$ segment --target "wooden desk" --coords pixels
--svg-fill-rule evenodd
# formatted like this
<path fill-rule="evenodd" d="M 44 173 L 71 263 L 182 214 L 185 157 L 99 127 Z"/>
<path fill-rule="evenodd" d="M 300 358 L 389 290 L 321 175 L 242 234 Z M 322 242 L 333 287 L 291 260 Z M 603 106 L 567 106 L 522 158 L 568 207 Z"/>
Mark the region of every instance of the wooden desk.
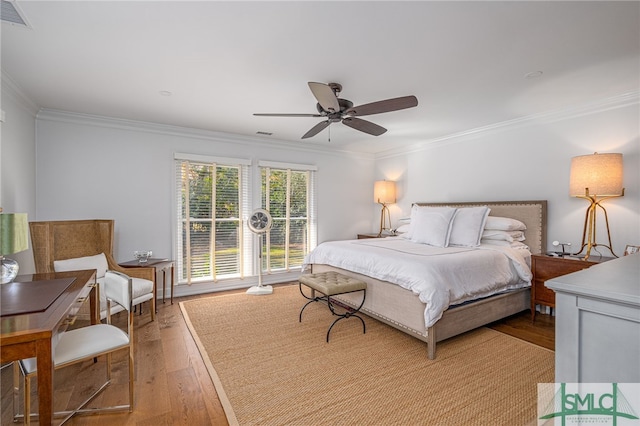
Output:
<path fill-rule="evenodd" d="M 82 303 L 89 297 L 90 301 L 91 322 L 96 325 L 99 321 L 98 294 L 96 283 L 96 271 L 92 270 L 80 271 L 20 275 L 14 280 L 21 283 L 72 277 L 76 279 L 53 302 L 47 309 L 41 312 L 14 315 L 1 317 L 1 328 L 0 363 L 9 362 L 33 357 L 37 357 L 37 375 L 40 424 L 51 424 L 53 416 L 53 377 L 52 342 L 56 340 L 59 333 L 65 330 L 72 321 Z"/>
<path fill-rule="evenodd" d="M 174 262 L 173 260 L 158 258 L 149 258 L 147 262 L 141 263 L 137 260 L 135 260 L 119 263 L 119 266 L 126 268 L 138 268 L 142 267 L 146 268 L 148 267 L 154 269 L 154 297 L 157 301 L 157 272 L 160 270 L 163 274 L 163 289 L 162 302 L 165 303 L 166 287 L 167 280 L 166 279 L 166 274 L 167 270 L 170 270 L 171 284 L 170 283 L 171 299 L 170 298 L 171 304 L 173 304 L 174 292 Z"/>

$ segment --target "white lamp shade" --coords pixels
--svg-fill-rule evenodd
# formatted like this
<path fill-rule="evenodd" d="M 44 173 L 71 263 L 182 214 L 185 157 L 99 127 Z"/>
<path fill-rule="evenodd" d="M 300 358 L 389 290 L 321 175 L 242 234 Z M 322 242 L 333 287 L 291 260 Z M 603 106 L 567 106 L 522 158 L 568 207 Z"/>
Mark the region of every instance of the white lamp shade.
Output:
<path fill-rule="evenodd" d="M 582 196 L 619 196 L 623 195 L 623 161 L 622 154 L 618 153 L 607 153 L 603 154 L 595 153 L 594 154 L 575 157 L 571 159 L 570 188 L 570 195 L 575 197 Z"/>
<path fill-rule="evenodd" d="M 395 182 L 391 181 L 376 181 L 374 185 L 374 202 L 384 204 L 391 204 L 396 202 L 396 187 Z"/>

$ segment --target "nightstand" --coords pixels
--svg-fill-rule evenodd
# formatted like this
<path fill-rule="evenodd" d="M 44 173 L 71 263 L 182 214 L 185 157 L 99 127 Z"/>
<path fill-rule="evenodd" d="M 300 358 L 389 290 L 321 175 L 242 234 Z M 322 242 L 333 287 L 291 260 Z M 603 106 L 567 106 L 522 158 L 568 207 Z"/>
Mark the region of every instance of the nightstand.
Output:
<path fill-rule="evenodd" d="M 595 256 L 586 261 L 576 257 L 564 256 L 566 257 L 556 257 L 545 255 L 534 254 L 531 258 L 531 267 L 533 275 L 531 289 L 531 311 L 532 321 L 534 321 L 536 312 L 536 304 L 544 305 L 555 309 L 555 292 L 545 287 L 544 282 L 553 278 L 582 270 L 599 263 L 613 259 L 606 257 L 599 258 Z"/>
<path fill-rule="evenodd" d="M 357 239 L 363 239 L 374 238 L 378 238 L 378 234 L 373 233 L 370 233 L 366 234 L 357 234 Z"/>

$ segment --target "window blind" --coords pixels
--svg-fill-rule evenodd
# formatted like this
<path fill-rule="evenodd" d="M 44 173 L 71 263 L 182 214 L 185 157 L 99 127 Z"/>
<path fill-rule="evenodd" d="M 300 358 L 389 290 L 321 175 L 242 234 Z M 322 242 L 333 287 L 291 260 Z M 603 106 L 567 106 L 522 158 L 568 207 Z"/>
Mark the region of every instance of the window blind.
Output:
<path fill-rule="evenodd" d="M 316 218 L 314 184 L 315 171 L 314 166 L 302 165 L 297 170 L 295 165 L 286 163 L 287 168 L 270 167 L 284 164 L 285 163 L 260 162 L 262 207 L 270 211 L 273 218 L 273 225 L 270 231 L 263 236 L 263 270 L 268 272 L 287 271 L 301 267 L 305 257 L 316 245 Z"/>
<path fill-rule="evenodd" d="M 249 210 L 250 190 L 249 168 L 250 160 L 208 157 L 186 154 L 175 154 L 176 183 L 177 230 L 176 241 L 178 283 L 189 283 L 203 281 L 215 281 L 226 278 L 241 278 L 250 273 L 251 241 L 246 237 L 243 222 Z M 227 164 L 220 164 L 214 160 L 222 160 Z"/>

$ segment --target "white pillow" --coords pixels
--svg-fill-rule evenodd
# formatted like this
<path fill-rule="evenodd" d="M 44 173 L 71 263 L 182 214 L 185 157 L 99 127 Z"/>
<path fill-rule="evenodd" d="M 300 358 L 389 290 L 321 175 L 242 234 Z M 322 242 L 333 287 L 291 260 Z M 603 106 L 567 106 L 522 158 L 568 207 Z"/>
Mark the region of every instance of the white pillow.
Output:
<path fill-rule="evenodd" d="M 451 232 L 451 226 L 456 213 L 458 209 L 449 207 L 426 207 L 414 206 L 412 209 L 410 239 L 414 242 L 440 247 L 447 247 L 448 245 Z"/>
<path fill-rule="evenodd" d="M 453 246 L 476 247 L 480 244 L 480 241 L 490 209 L 485 205 L 480 207 L 475 207 L 459 208 L 452 223 L 452 227 L 449 241 L 449 245 Z"/>
<path fill-rule="evenodd" d="M 504 217 L 489 216 L 485 224 L 485 229 L 497 230 L 508 231 L 522 231 L 526 229 L 526 225 L 522 222 L 518 220 Z"/>
<path fill-rule="evenodd" d="M 95 269 L 97 271 L 96 278 L 103 278 L 108 268 L 108 263 L 105 255 L 102 253 L 97 255 L 71 259 L 54 261 L 54 271 L 59 272 L 85 270 L 91 270 Z"/>
<path fill-rule="evenodd" d="M 525 244 L 521 242 L 510 242 L 502 240 L 490 240 L 482 239 L 481 242 L 482 245 L 488 245 L 503 246 L 510 247 L 514 249 L 524 249 L 529 250 L 530 248 Z"/>
<path fill-rule="evenodd" d="M 493 230 L 485 229 L 482 234 L 482 240 L 498 240 L 511 242 L 518 241 L 525 241 L 524 231 L 507 231 Z"/>
<path fill-rule="evenodd" d="M 411 228 L 411 225 L 409 224 L 402 224 L 404 225 L 400 225 L 396 230 L 397 235 L 398 234 L 402 234 L 409 233 Z"/>

